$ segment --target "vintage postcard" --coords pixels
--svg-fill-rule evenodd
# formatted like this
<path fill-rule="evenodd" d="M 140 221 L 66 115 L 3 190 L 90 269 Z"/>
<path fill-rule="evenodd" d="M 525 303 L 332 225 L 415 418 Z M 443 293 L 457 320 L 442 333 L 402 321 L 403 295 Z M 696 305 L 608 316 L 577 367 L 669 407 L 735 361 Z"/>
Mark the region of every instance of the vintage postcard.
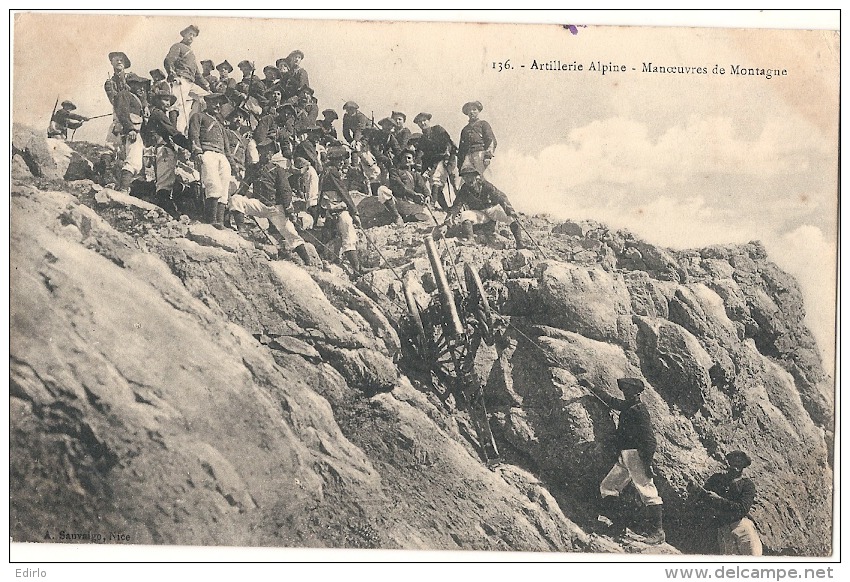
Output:
<path fill-rule="evenodd" d="M 524 559 L 597 560 L 616 554 L 637 560 L 724 555 L 729 561 L 787 556 L 829 559 L 836 557 L 835 405 L 840 33 L 836 30 L 619 26 L 582 23 L 447 22 L 447 14 L 381 17 L 234 17 L 227 14 L 18 13 L 13 15 L 10 283 L 10 536 L 13 560 L 144 560 L 174 546 L 216 547 L 201 560 L 250 559 L 315 559 L 261 550 L 355 550 L 356 560 L 477 559 L 524 551 Z"/>

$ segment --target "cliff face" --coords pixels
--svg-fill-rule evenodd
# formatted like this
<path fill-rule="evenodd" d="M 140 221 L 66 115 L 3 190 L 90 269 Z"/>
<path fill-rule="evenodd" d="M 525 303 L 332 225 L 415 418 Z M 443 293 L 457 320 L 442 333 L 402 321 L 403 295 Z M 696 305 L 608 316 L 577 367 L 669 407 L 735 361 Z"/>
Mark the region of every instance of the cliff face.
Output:
<path fill-rule="evenodd" d="M 803 319 L 802 299 L 794 280 L 774 267 L 758 244 L 673 253 L 597 224 L 552 224 L 542 217 L 524 222 L 546 253 L 510 250 L 501 233 L 469 246 L 439 244 L 441 249 L 474 265 L 510 326 L 499 348 L 481 347 L 477 360 L 493 429 L 506 462 L 489 470 L 479 459 L 469 415 L 443 404 L 429 388 L 427 378 L 398 358 L 401 287 L 376 250 L 405 278 L 431 288 L 422 240 L 431 232 L 428 224 L 371 227 L 364 262 L 378 268 L 353 286 L 336 266 L 327 272 L 300 266 L 296 257 L 279 260 L 274 250 L 209 226 L 175 222 L 154 206 L 83 181 L 62 182 L 38 168 L 22 137 L 13 167 L 10 397 L 11 537 L 16 541 L 42 541 L 53 523 L 73 531 L 124 531 L 137 543 L 565 551 L 647 551 L 640 543 L 622 546 L 594 533 L 596 488 L 615 458 L 611 446 L 615 424 L 605 408 L 579 382 L 614 391 L 617 376 L 642 376 L 650 386 L 644 395 L 658 432 L 657 480 L 665 505 L 669 545 L 651 551 L 713 552 L 701 510 L 688 500 L 687 485 L 716 471 L 723 453 L 736 447 L 750 451 L 759 495 L 753 514 L 768 550 L 772 553 L 822 555 L 831 552 L 831 468 L 832 388 Z"/>

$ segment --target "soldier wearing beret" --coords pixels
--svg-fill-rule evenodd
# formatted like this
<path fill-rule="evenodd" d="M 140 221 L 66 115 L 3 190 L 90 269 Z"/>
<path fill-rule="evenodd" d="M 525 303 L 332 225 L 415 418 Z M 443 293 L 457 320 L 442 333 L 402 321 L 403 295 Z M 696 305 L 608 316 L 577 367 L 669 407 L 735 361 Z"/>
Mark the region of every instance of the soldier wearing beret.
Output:
<path fill-rule="evenodd" d="M 468 166 L 459 171 L 465 183 L 459 190 L 453 205 L 448 210 L 448 221 L 454 223 L 459 219 L 461 223 L 461 237 L 469 239 L 473 234 L 474 225 L 488 225 L 494 233 L 498 222 L 508 223 L 516 242 L 517 249 L 525 248 L 522 238 L 520 226 L 516 213 L 505 194 L 482 176 L 475 168 Z"/>
<path fill-rule="evenodd" d="M 361 266 L 357 249 L 358 236 L 355 227 L 360 227 L 360 221 L 356 206 L 348 191 L 348 187 L 343 177 L 343 171 L 348 165 L 350 161 L 350 152 L 345 146 L 331 147 L 327 153 L 327 163 L 320 177 L 319 188 L 319 201 L 317 208 L 325 220 L 325 229 L 332 229 L 340 238 L 340 252 L 350 264 L 355 275 L 362 274 Z"/>
<path fill-rule="evenodd" d="M 345 112 L 342 121 L 342 127 L 343 137 L 353 148 L 355 143 L 360 141 L 363 134 L 363 130 L 372 126 L 368 117 L 360 111 L 357 103 L 353 101 L 349 101 L 344 104 L 343 108 Z"/>
<path fill-rule="evenodd" d="M 203 75 L 191 46 L 194 40 L 199 34 L 199 28 L 191 24 L 180 32 L 182 40 L 172 45 L 164 60 L 164 67 L 172 87 L 172 92 L 177 98 L 176 106 L 179 113 L 176 125 L 179 131 L 185 132 L 191 115 L 199 109 L 198 99 L 208 94 L 210 89 L 209 84 Z"/>
<path fill-rule="evenodd" d="M 292 202 L 292 192 L 289 181 L 289 172 L 270 160 L 275 151 L 275 144 L 270 140 L 257 144 L 260 157 L 259 163 L 246 169 L 245 178 L 230 203 L 231 216 L 239 232 L 242 232 L 245 216 L 265 217 L 272 223 L 283 238 L 287 250 L 294 252 L 301 258 L 305 265 L 310 265 L 311 261 L 303 239 L 298 233 L 294 225 L 295 211 Z"/>
<path fill-rule="evenodd" d="M 698 499 L 712 516 L 714 520 L 720 553 L 726 555 L 738 555 L 761 556 L 763 551 L 762 544 L 755 525 L 749 514 L 756 496 L 756 486 L 750 478 L 743 475 L 745 469 L 750 466 L 752 461 L 745 451 L 736 450 L 725 454 L 727 467 L 725 472 L 713 474 L 702 487 L 697 487 Z"/>
<path fill-rule="evenodd" d="M 440 205 L 445 209 L 449 208 L 453 203 L 455 194 L 454 187 L 458 177 L 457 168 L 457 149 L 449 134 L 441 125 L 431 125 L 432 114 L 423 112 L 414 117 L 414 121 L 421 129 L 422 135 L 417 144 L 417 148 L 422 154 L 422 169 L 430 179 L 432 192 Z"/>
<path fill-rule="evenodd" d="M 468 166 L 475 168 L 479 173 L 483 175 L 488 166 L 496 148 L 497 142 L 490 124 L 478 118 L 484 106 L 478 101 L 464 103 L 462 113 L 468 116 L 468 122 L 461 132 L 458 150 L 458 158 L 461 168 Z"/>
<path fill-rule="evenodd" d="M 403 112 L 393 111 L 392 110 L 390 118 L 394 125 L 392 130 L 399 145 L 402 150 L 408 146 L 408 142 L 412 134 L 412 132 L 403 125 L 406 123 L 406 116 Z"/>
<path fill-rule="evenodd" d="M 663 502 L 653 481 L 651 465 L 656 447 L 655 432 L 647 408 L 641 401 L 641 394 L 646 388 L 641 378 L 619 378 L 617 384 L 623 394 L 622 399 L 611 396 L 604 391 L 595 389 L 586 382 L 581 383 L 592 390 L 609 407 L 620 412 L 616 433 L 616 445 L 618 452 L 618 460 L 600 484 L 600 491 L 603 511 L 612 523 L 616 534 L 626 529 L 619 496 L 630 482 L 637 491 L 649 515 L 652 530 L 645 538 L 646 543 L 654 545 L 664 543 L 665 539 L 662 522 Z"/>

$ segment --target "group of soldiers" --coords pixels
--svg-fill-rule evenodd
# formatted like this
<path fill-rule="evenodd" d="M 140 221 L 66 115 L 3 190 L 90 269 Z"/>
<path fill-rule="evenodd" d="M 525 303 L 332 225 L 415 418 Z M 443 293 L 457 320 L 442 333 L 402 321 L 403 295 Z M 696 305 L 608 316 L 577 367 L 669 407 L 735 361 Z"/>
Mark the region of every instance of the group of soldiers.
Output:
<path fill-rule="evenodd" d="M 461 107 L 469 121 L 463 129 L 457 146 L 444 128 L 431 122 L 432 114 L 421 112 L 412 120 L 422 131 L 414 133 L 405 127 L 406 114 L 395 111 L 375 124 L 353 100 L 344 103 L 341 138 L 333 124 L 340 118 L 332 108 L 320 112 L 307 72 L 301 65 L 306 55 L 297 49 L 262 69 L 263 77 L 256 75 L 255 63 L 245 59 L 237 64 L 242 79 L 232 78 L 233 66 L 226 60 L 216 65 L 210 60 L 198 61 L 191 47 L 200 30 L 192 24 L 180 32 L 181 40 L 170 47 L 163 61 L 164 70 L 153 69 L 146 78 L 129 71 L 131 60 L 121 50 L 108 54 L 113 70 L 103 87 L 115 112 L 107 140 L 119 154 L 115 188 L 127 191 L 148 165 L 155 169 L 156 203 L 174 213 L 177 185 L 195 176 L 204 194 L 204 220 L 219 228 L 229 225 L 241 231 L 246 216 L 267 218 L 283 238 L 286 247 L 310 263 L 300 231 L 322 225 L 336 232 L 340 252 L 356 275 L 362 271 L 355 247 L 360 220 L 351 193 L 357 191 L 376 196 L 385 207 L 390 221 L 400 224 L 421 217 L 422 206 L 436 203 L 448 212 L 447 226 L 457 225 L 460 237 L 471 238 L 475 225 L 488 225 L 491 233 L 498 222 L 508 223 L 519 247 L 524 246 L 516 213 L 505 195 L 483 177 L 496 150 L 497 141 L 489 123 L 479 118 L 484 105 L 474 100 Z M 68 112 L 64 117 L 77 123 Z"/>
<path fill-rule="evenodd" d="M 320 110 L 306 70 L 300 65 L 306 56 L 298 49 L 262 68 L 262 79 L 249 59 L 238 63 L 241 79 L 234 78 L 230 62 L 197 61 L 191 47 L 200 30 L 192 24 L 180 32 L 182 39 L 169 48 L 161 69 L 153 69 L 146 78 L 129 71 L 131 60 L 120 50 L 108 54 L 113 71 L 103 87 L 113 107 L 113 119 L 108 138 L 118 153 L 116 188 L 127 191 L 143 171 L 146 156 L 155 168 L 156 202 L 174 215 L 179 182 L 193 179 L 201 183 L 205 221 L 224 229 L 227 215 L 232 227 L 242 234 L 246 217 L 266 217 L 283 239 L 286 247 L 309 265 L 311 261 L 302 233 L 321 224 L 337 237 L 339 251 L 356 275 L 361 273 L 356 230 L 362 223 L 350 192 L 356 191 L 375 196 L 384 205 L 391 221 L 400 224 L 415 218 L 423 205 L 437 204 L 447 212 L 446 224 L 459 226 L 458 236 L 470 239 L 477 224 L 493 230 L 498 223 L 508 224 L 519 249 L 524 246 L 517 214 L 505 195 L 484 177 L 498 144 L 490 123 L 479 118 L 484 106 L 476 100 L 464 104 L 461 112 L 469 118 L 456 145 L 444 127 L 432 123 L 432 115 L 422 111 L 412 121 L 421 131 L 414 133 L 404 126 L 408 117 L 398 110 L 376 123 L 353 100 L 344 103 L 341 137 L 333 124 L 340 118 L 333 109 Z M 661 519 L 663 502 L 655 486 L 651 466 L 656 444 L 650 417 L 640 398 L 645 386 L 640 378 L 622 378 L 617 382 L 625 398 L 621 399 L 593 390 L 604 403 L 621 412 L 617 432 L 618 461 L 600 484 L 601 508 L 613 532 L 624 529 L 625 520 L 619 494 L 632 483 L 648 512 L 650 531 L 644 540 L 655 545 L 666 541 Z M 755 486 L 742 472 L 751 463 L 748 454 L 736 450 L 727 455 L 728 469 L 693 491 L 717 520 L 721 553 L 761 555 L 761 545 L 754 525 L 747 515 L 755 497 Z M 62 137 L 88 119 L 73 112 L 75 105 L 67 100 L 51 119 L 51 137 Z"/>

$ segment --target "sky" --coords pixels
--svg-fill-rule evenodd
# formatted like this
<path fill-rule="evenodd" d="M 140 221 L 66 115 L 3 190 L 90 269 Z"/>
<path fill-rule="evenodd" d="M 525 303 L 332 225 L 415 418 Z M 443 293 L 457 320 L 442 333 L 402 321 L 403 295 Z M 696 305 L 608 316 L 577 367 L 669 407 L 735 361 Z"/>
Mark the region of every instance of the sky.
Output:
<path fill-rule="evenodd" d="M 410 129 L 416 112 L 426 111 L 456 139 L 467 118 L 460 112 L 464 101 L 479 100 L 484 106 L 481 117 L 491 123 L 499 143 L 489 177 L 522 212 L 545 212 L 557 218 L 596 219 L 616 228 L 627 228 L 651 243 L 677 248 L 762 240 L 772 260 L 797 278 L 805 295 L 807 318 L 829 367 L 834 360 L 837 223 L 839 36 L 831 31 L 585 26 L 572 32 L 556 24 L 540 25 L 375 22 L 204 17 L 193 14 L 158 16 L 27 14 L 15 16 L 13 62 L 13 121 L 45 128 L 56 98 L 74 100 L 82 114 L 92 116 L 111 111 L 102 87 L 111 70 L 106 54 L 117 49 L 127 53 L 138 75 L 163 66 L 161 61 L 184 27 L 194 23 L 202 31 L 192 46 L 198 58 L 235 64 L 248 57 L 259 68 L 300 48 L 321 108 L 337 109 L 351 98 L 377 120 L 397 110 L 407 113 Z M 109 121 L 97 119 L 76 132 L 77 140 L 103 141 Z M 773 77 L 732 75 L 731 66 L 787 69 L 788 75 Z M 643 73 L 644 65 L 705 67 L 709 74 Z M 532 70 L 533 61 L 581 64 L 585 70 L 568 72 Z M 589 71 L 590 63 L 625 66 L 626 72 Z M 727 70 L 725 75 L 712 74 L 715 64 Z M 510 69 L 499 71 L 498 64 L 509 60 Z"/>

